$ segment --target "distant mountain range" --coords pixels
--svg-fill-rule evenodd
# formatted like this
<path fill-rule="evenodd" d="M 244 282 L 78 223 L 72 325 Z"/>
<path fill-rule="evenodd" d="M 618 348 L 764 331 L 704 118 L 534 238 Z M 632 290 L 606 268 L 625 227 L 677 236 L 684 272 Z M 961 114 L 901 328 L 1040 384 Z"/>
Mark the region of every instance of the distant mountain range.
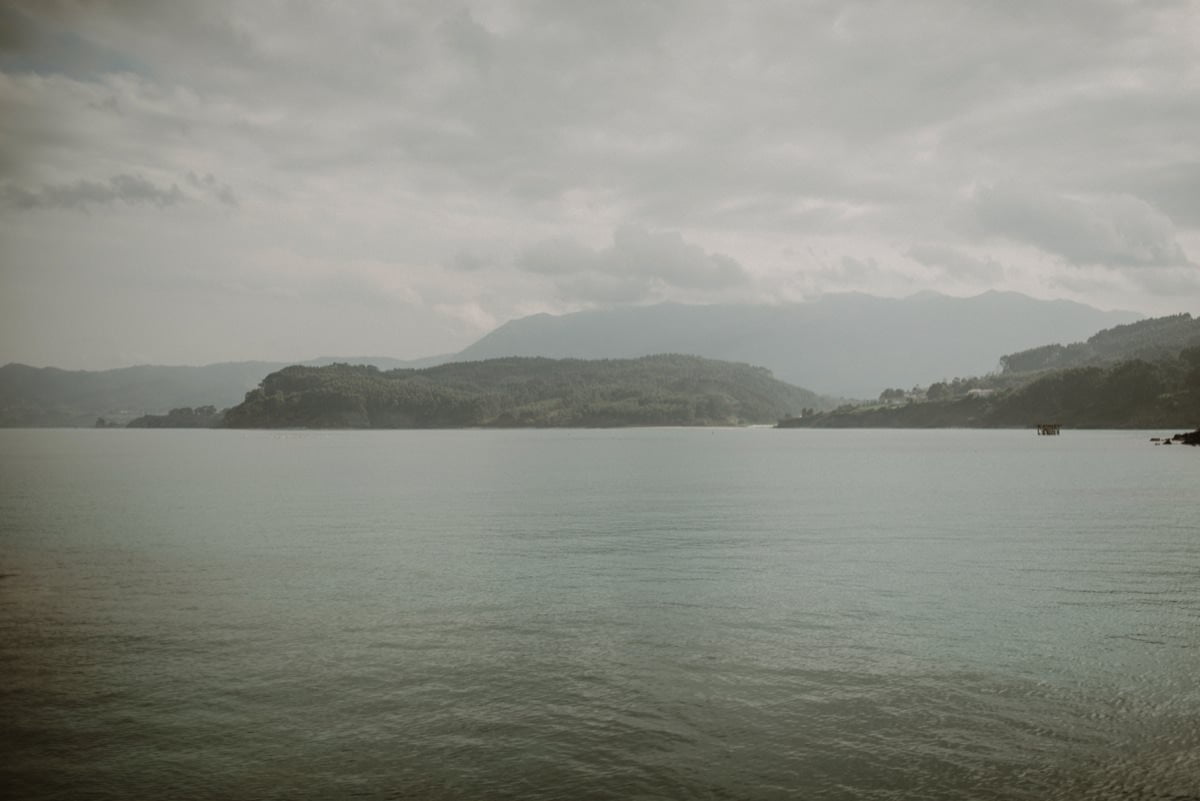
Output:
<path fill-rule="evenodd" d="M 1013 293 L 989 292 L 968 299 L 923 292 L 904 299 L 888 299 L 859 294 L 830 295 L 810 302 L 775 306 L 698 306 L 664 305 L 581 312 L 562 316 L 536 315 L 504 324 L 458 354 L 456 360 L 481 359 L 508 356 L 542 356 L 554 358 L 625 358 L 654 353 L 677 352 L 765 366 L 782 380 L 828 395 L 875 398 L 884 387 L 922 384 L 957 375 L 979 375 L 997 369 L 999 355 L 1051 343 L 1079 341 L 1102 329 L 1141 318 L 1133 312 L 1104 311 L 1069 301 L 1044 301 Z"/>
<path fill-rule="evenodd" d="M 661 353 L 676 353 L 765 366 L 780 380 L 836 397 L 876 397 L 884 387 L 922 384 L 957 375 L 978 375 L 997 369 L 999 356 L 1055 342 L 1081 341 L 1097 331 L 1140 318 L 1132 312 L 1107 312 L 1069 301 L 1044 301 L 1013 293 L 988 292 L 970 299 L 923 293 L 899 300 L 856 294 L 831 295 L 805 303 L 770 306 L 690 306 L 669 304 L 584 312 L 559 316 L 537 315 L 508 322 L 459 353 L 409 361 L 380 357 L 324 357 L 303 363 L 312 367 L 339 362 L 370 365 L 385 370 L 514 356 L 561 358 L 632 358 Z M 13 364 L 0 367 L 0 426 L 90 425 L 100 416 L 123 422 L 147 413 L 162 414 L 173 408 L 212 405 L 222 408 L 236 404 L 267 375 L 288 365 L 280 362 L 259 361 L 215 364 L 201 367 L 143 366 L 101 371 L 70 371 Z"/>

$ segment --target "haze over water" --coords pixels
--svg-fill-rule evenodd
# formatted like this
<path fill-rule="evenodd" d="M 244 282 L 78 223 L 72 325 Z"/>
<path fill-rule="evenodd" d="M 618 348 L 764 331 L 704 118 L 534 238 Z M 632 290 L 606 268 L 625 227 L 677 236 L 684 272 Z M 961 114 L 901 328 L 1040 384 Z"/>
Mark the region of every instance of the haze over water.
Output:
<path fill-rule="evenodd" d="M 728 799 L 819 798 L 1195 798 L 1200 784 L 1200 523 L 1194 510 L 1200 460 L 1193 448 L 1152 448 L 1143 432 L 1068 432 L 1043 439 L 1028 431 L 625 430 L 589 431 L 244 432 L 0 430 L 0 781 L 21 798 L 673 798 Z"/>

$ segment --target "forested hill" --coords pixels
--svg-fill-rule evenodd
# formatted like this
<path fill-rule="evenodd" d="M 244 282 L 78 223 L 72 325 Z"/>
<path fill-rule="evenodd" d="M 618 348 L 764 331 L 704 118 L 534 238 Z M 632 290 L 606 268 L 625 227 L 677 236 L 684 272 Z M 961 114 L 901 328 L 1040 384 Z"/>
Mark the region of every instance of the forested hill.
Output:
<path fill-rule="evenodd" d="M 1000 361 L 1003 372 L 1007 374 L 1025 373 L 1038 371 L 1114 364 L 1121 361 L 1136 360 L 1156 362 L 1172 359 L 1188 348 L 1200 346 L 1200 320 L 1185 313 L 1143 320 L 1102 330 L 1085 341 L 1067 345 L 1051 344 L 1003 356 Z"/>
<path fill-rule="evenodd" d="M 1078 341 L 1100 330 L 1141 318 L 1130 312 L 1107 312 L 1067 301 L 1038 300 L 1015 293 L 989 292 L 970 298 L 955 298 L 927 292 L 900 299 L 854 294 L 831 294 L 804 302 L 764 306 L 719 305 L 695 306 L 669 304 L 597 309 L 556 316 L 542 314 L 510 321 L 459 353 L 455 359 L 471 360 L 518 356 L 561 358 L 632 358 L 655 353 L 688 353 L 706 357 L 765 366 L 781 379 L 830 395 L 874 398 L 883 388 L 932 382 L 949 375 L 976 375 L 995 369 L 998 356 L 1047 343 Z"/>
<path fill-rule="evenodd" d="M 878 403 L 842 407 L 833 412 L 784 421 L 784 427 L 1022 427 L 1048 421 L 1079 428 L 1193 428 L 1200 424 L 1200 346 L 1183 349 L 1174 355 L 1152 361 L 1131 359 L 1105 364 L 940 382 L 924 390 L 885 390 Z"/>
<path fill-rule="evenodd" d="M 268 362 L 220 363 L 203 367 L 163 366 L 142 366 L 99 371 L 75 371 L 10 364 L 0 367 L 0 426 L 91 426 L 99 416 L 123 422 L 148 412 L 165 412 L 170 408 L 208 404 L 224 407 L 235 403 L 267 373 L 284 365 Z"/>
<path fill-rule="evenodd" d="M 161 416 L 171 409 L 209 404 L 221 408 L 236 404 L 269 373 L 287 366 L 286 362 L 251 361 L 212 364 L 204 366 L 167 366 L 149 365 L 98 371 L 70 370 L 14 364 L 0 365 L 0 427 L 45 426 L 92 426 L 98 417 L 123 423 L 142 415 Z M 403 362 L 385 357 L 355 358 L 354 363 L 373 364 L 383 369 L 426 366 L 426 360 Z M 348 361 L 346 357 L 324 357 L 303 363 L 316 366 Z M 440 362 L 446 357 L 432 357 Z"/>
<path fill-rule="evenodd" d="M 532 358 L 508 358 L 446 364 L 432 368 L 383 371 L 367 366 L 289 367 L 270 374 L 239 405 L 226 412 L 225 425 L 242 428 L 410 428 L 480 426 L 581 427 L 656 425 L 722 425 L 775 422 L 781 417 L 827 406 L 823 399 L 808 391 L 776 380 L 766 368 L 680 355 L 658 355 L 626 360 L 591 360 Z"/>

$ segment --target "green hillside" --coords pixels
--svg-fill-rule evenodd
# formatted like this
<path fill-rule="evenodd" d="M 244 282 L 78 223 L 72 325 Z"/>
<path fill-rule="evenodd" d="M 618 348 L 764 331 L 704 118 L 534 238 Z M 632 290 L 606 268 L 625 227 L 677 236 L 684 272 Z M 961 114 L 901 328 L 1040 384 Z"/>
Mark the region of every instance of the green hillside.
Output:
<path fill-rule="evenodd" d="M 1194 427 L 1200 424 L 1200 346 L 1183 350 L 1176 356 L 1152 362 L 1136 359 L 1108 365 L 1042 371 L 1029 381 L 1006 388 L 961 388 L 986 381 L 962 381 L 941 385 L 947 388 L 930 396 L 931 385 L 923 398 L 912 397 L 898 403 L 882 403 L 840 408 L 834 412 L 783 421 L 783 427 L 1021 427 L 1049 421 L 1080 428 L 1125 428 Z"/>
<path fill-rule="evenodd" d="M 1105 311 L 1066 301 L 1044 301 L 1009 292 L 988 292 L 967 299 L 924 292 L 905 298 L 884 298 L 854 293 L 832 293 L 799 303 L 764 305 L 680 305 L 626 306 L 582 311 L 558 316 L 540 314 L 507 322 L 455 356 L 462 361 L 516 356 L 562 358 L 633 358 L 656 353 L 688 353 L 710 358 L 765 366 L 781 379 L 825 394 L 861 398 L 874 396 L 899 382 L 929 383 L 944 375 L 975 375 L 995 368 L 998 355 L 1051 342 L 1073 342 L 1101 329 L 1139 319 L 1141 314 Z"/>
<path fill-rule="evenodd" d="M 268 372 L 281 365 L 262 362 L 247 362 L 194 367 L 143 366 L 101 371 L 76 371 L 11 364 L 0 367 L 0 426 L 91 426 L 99 415 L 112 420 L 126 421 L 148 412 L 165 412 L 172 408 L 210 403 L 224 407 L 236 402 Z"/>
<path fill-rule="evenodd" d="M 772 422 L 788 414 L 825 405 L 815 393 L 777 381 L 765 368 L 679 355 L 661 355 L 625 360 L 555 360 L 543 358 L 511 358 L 452 363 L 430 368 L 383 371 L 366 366 L 289 367 L 271 374 L 237 406 L 226 412 L 226 426 L 247 428 L 412 428 L 478 426 L 582 427 L 653 425 L 724 425 Z"/>
<path fill-rule="evenodd" d="M 123 424 L 141 416 L 161 417 L 173 409 L 209 405 L 224 408 L 236 404 L 269 373 L 287 366 L 286 362 L 253 361 L 211 364 L 204 366 L 169 366 L 149 365 L 94 371 L 36 367 L 13 363 L 0 366 L 0 427 L 69 426 L 91 426 L 100 417 Z M 423 367 L 423 363 L 401 362 L 383 357 L 372 357 L 354 361 L 390 369 L 400 367 Z M 333 363 L 338 359 L 324 357 L 304 364 L 319 365 Z M 148 424 L 139 418 L 139 426 Z"/>
<path fill-rule="evenodd" d="M 1200 423 L 1200 321 L 1186 313 L 1107 328 L 1085 341 L 1068 345 L 1049 345 L 1004 356 L 1000 361 L 1002 371 L 993 375 L 936 382 L 925 388 L 884 390 L 878 402 L 842 407 L 831 413 L 784 421 L 784 427 L 934 427 L 957 426 L 1002 427 L 1031 425 L 1040 422 L 1058 422 L 1068 426 L 1126 428 L 1176 426 L 1192 427 Z"/>
<path fill-rule="evenodd" d="M 1000 360 L 1003 373 L 1011 374 L 1027 373 L 1051 369 L 1060 369 L 1102 365 L 1131 360 L 1158 362 L 1177 356 L 1182 350 L 1200 345 L 1200 319 L 1193 319 L 1189 313 L 1144 320 L 1102 330 L 1085 341 L 1067 345 L 1051 344 L 1004 356 Z"/>

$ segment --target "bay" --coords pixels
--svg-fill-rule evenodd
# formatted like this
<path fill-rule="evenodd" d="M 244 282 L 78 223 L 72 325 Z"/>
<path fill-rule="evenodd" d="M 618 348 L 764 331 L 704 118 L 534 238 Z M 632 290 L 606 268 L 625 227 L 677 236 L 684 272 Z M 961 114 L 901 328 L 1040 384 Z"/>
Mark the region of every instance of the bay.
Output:
<path fill-rule="evenodd" d="M 231 431 L 0 431 L 0 781 L 20 798 L 791 798 L 1196 798 L 1200 782 L 1200 570 L 1200 455 L 1193 449 L 1152 447 L 1147 432 L 1068 431 L 1054 439 L 1023 431 L 844 431 L 745 429 L 623 429 L 576 431 L 239 432 Z"/>

